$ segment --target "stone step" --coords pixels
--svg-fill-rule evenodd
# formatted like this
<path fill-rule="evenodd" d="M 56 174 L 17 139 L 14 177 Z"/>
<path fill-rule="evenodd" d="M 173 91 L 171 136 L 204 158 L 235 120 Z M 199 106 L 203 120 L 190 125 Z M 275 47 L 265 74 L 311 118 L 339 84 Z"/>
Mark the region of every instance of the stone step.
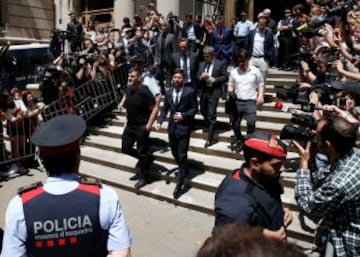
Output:
<path fill-rule="evenodd" d="M 260 107 L 258 111 L 257 112 L 257 121 L 263 121 L 277 123 L 289 123 L 289 122 L 291 118 L 292 117 L 290 113 L 285 112 L 281 112 L 281 111 L 274 108 L 274 110 L 269 110 L 265 108 Z M 223 106 L 218 106 L 217 111 L 217 116 L 218 118 L 222 118 L 229 119 L 229 114 L 225 113 L 225 107 Z M 122 116 L 126 115 L 125 111 L 113 111 L 117 114 Z M 200 115 L 196 117 L 203 120 L 203 117 Z M 246 117 L 245 114 L 243 119 L 247 118 Z M 197 113 L 200 114 L 200 111 Z"/>
<path fill-rule="evenodd" d="M 266 93 L 266 95 L 271 95 L 274 97 L 272 102 L 266 103 L 264 103 L 260 108 L 259 106 L 259 110 L 264 111 L 280 112 L 282 111 L 274 107 L 276 102 L 281 102 L 285 105 L 289 107 L 295 107 L 299 108 L 299 105 L 295 105 L 291 103 L 286 101 L 280 100 L 276 98 L 274 93 Z M 221 110 L 224 110 L 225 106 L 225 100 L 221 99 L 219 99 L 219 102 L 218 107 L 224 108 Z"/>
<path fill-rule="evenodd" d="M 191 179 L 187 181 L 190 186 L 213 192 L 215 192 L 220 183 L 223 179 L 225 175 L 235 168 L 240 166 L 244 161 L 232 161 L 233 166 L 227 165 L 223 173 L 216 173 L 209 170 L 201 164 L 206 162 L 208 166 L 213 165 L 216 160 L 211 163 L 205 154 L 201 159 L 193 160 L 193 163 L 197 163 L 197 166 L 193 164 L 192 165 L 189 172 L 189 176 Z M 102 148 L 102 151 L 108 151 L 103 153 L 102 154 L 101 163 L 105 166 L 114 167 L 115 164 L 120 168 L 129 172 L 136 173 L 135 164 L 136 166 L 137 159 L 133 158 L 121 153 L 121 149 L 114 146 L 114 149 Z M 175 177 L 171 171 L 174 171 L 177 167 L 170 152 L 164 153 L 155 153 L 155 160 L 154 164 L 151 168 L 155 178 L 165 180 L 169 182 L 175 182 Z M 290 209 L 294 210 L 299 210 L 293 198 L 293 190 L 292 188 L 293 184 L 286 183 L 288 178 L 284 178 L 282 179 L 285 191 L 284 197 L 291 196 L 285 202 Z M 88 143 L 83 144 L 91 149 L 89 152 L 87 147 L 83 152 L 83 157 L 89 160 L 91 159 L 95 161 L 97 156 L 93 154 L 95 151 L 91 148 L 100 148 L 101 144 Z M 104 145 L 109 145 L 104 138 L 100 136 L 99 138 L 95 137 L 91 137 L 89 141 L 99 141 L 104 142 Z M 114 157 L 115 153 L 120 158 L 117 160 L 113 160 L 109 157 Z M 160 155 L 164 158 L 158 162 L 158 155 Z M 195 156 L 190 151 L 188 156 Z M 229 162 L 223 158 L 223 159 L 224 164 Z M 124 166 L 123 158 L 126 161 Z M 121 143 L 120 139 L 117 143 L 115 144 Z M 295 180 L 291 179 L 292 183 Z"/>
<path fill-rule="evenodd" d="M 271 77 L 266 79 L 266 80 L 265 84 L 268 85 L 281 86 L 290 85 L 296 82 L 296 78 L 289 78 L 277 77 L 279 78 Z"/>
<path fill-rule="evenodd" d="M 80 168 L 80 173 L 83 175 L 95 177 L 100 179 L 105 183 L 118 188 L 147 196 L 161 201 L 165 201 L 176 205 L 213 215 L 214 193 L 192 187 L 178 199 L 172 199 L 172 193 L 174 189 L 174 183 L 170 185 L 162 180 L 155 181 L 138 190 L 134 188 L 134 182 L 128 180 L 130 173 L 114 168 L 108 167 L 104 168 L 103 166 L 82 160 Z M 298 213 L 294 211 L 294 222 L 287 228 L 289 237 L 293 240 L 301 245 L 305 242 L 308 246 L 313 240 L 313 234 L 305 231 L 301 227 Z"/>
<path fill-rule="evenodd" d="M 275 68 L 270 68 L 268 71 L 267 78 L 286 78 L 293 79 L 295 80 L 299 78 L 299 71 L 286 71 Z"/>
<path fill-rule="evenodd" d="M 237 159 L 230 157 L 218 150 L 214 153 L 210 151 L 203 153 L 199 152 L 193 144 L 190 148 L 188 153 L 189 157 L 189 166 L 192 171 L 193 169 L 193 174 L 200 174 L 205 171 L 215 173 L 223 176 L 236 167 L 240 167 L 243 162 L 243 155 L 239 153 Z M 106 136 L 92 136 L 83 144 L 86 146 L 122 154 L 121 147 L 121 138 L 110 138 Z M 176 163 L 168 148 L 165 152 L 157 149 L 154 153 L 155 163 L 167 163 L 165 170 L 170 170 L 176 166 Z M 291 172 L 283 172 L 283 186 L 291 188 L 295 186 L 295 179 Z M 132 167 L 135 167 L 135 164 L 126 168 L 127 171 L 136 172 Z M 290 163 L 290 161 L 286 161 L 286 166 L 294 167 L 295 165 Z M 102 160 L 97 160 L 96 157 L 89 157 L 94 162 L 99 162 Z M 104 162 L 103 165 L 112 166 L 108 162 Z M 288 155 L 297 156 L 295 152 Z M 126 164 L 129 157 L 125 155 Z M 154 140 L 158 145 L 159 140 Z M 154 169 L 160 168 L 157 165 Z M 164 170 L 163 168 L 158 170 Z M 207 190 L 212 190 L 208 188 Z M 122 169 L 125 169 L 123 166 Z"/>
<path fill-rule="evenodd" d="M 256 124 L 256 130 L 267 131 L 268 131 L 277 135 L 279 135 L 284 125 L 283 123 L 272 122 L 264 121 L 257 121 Z M 126 120 L 126 114 L 124 113 L 120 113 L 122 114 L 117 115 L 115 120 L 112 120 L 110 123 L 111 125 L 122 126 L 125 124 Z M 227 117 L 218 117 L 217 120 L 218 126 L 227 130 L 231 130 L 231 128 L 229 124 L 229 118 Z M 246 132 L 246 118 L 243 118 L 241 124 L 241 130 Z M 195 120 L 200 122 L 204 120 L 203 119 L 202 115 L 198 113 L 198 114 L 195 115 Z M 165 129 L 167 126 L 168 116 L 163 125 Z"/>
<path fill-rule="evenodd" d="M 235 141 L 233 131 L 229 124 L 228 118 L 224 118 L 218 117 L 217 122 L 218 126 L 215 132 L 214 139 L 218 142 L 225 142 L 229 144 Z M 256 130 L 268 131 L 277 135 L 280 135 L 280 132 L 284 125 L 279 123 L 265 122 L 258 121 L 256 124 Z M 191 135 L 192 138 L 198 138 L 206 140 L 207 138 L 207 134 L 206 130 L 205 125 L 201 124 L 202 116 L 199 114 L 195 116 L 201 121 L 196 123 L 195 127 Z M 126 120 L 125 114 L 116 115 L 116 119 L 110 121 L 109 124 L 115 127 L 124 127 Z M 244 137 L 246 134 L 246 120 L 242 120 L 241 127 L 242 133 Z M 158 131 L 163 133 L 167 133 L 167 128 L 168 124 L 167 120 L 163 124 L 161 129 Z M 296 151 L 295 147 L 291 145 L 288 147 L 288 151 Z M 217 144 L 214 144 L 213 147 L 217 148 Z M 212 150 L 212 147 L 208 148 Z M 204 142 L 203 146 L 205 144 L 205 140 Z M 229 151 L 231 149 L 228 147 Z M 96 131 L 93 132 L 96 133 Z"/>
<path fill-rule="evenodd" d="M 109 126 L 91 131 L 94 136 L 89 137 L 85 144 L 94 146 L 103 149 L 108 149 L 117 152 L 121 152 L 121 139 L 124 128 L 122 127 Z M 227 164 L 228 163 L 227 159 L 236 161 L 244 159 L 242 153 L 231 152 L 230 145 L 226 142 L 219 141 L 215 144 L 207 148 L 203 147 L 206 141 L 206 138 L 191 138 L 189 148 L 189 152 L 193 152 L 200 155 L 211 156 L 225 158 Z M 168 136 L 166 133 L 158 131 L 152 131 L 150 135 L 151 140 L 150 143 L 152 152 L 159 153 L 159 158 L 165 158 L 165 153 L 169 153 L 169 157 L 171 161 L 174 161 L 170 153 L 168 146 Z M 297 167 L 298 152 L 288 152 L 287 159 L 285 164 L 287 168 L 293 168 Z M 225 169 L 219 169 L 225 165 L 219 167 L 216 166 L 211 168 L 213 172 L 225 174 L 235 166 L 225 166 Z"/>

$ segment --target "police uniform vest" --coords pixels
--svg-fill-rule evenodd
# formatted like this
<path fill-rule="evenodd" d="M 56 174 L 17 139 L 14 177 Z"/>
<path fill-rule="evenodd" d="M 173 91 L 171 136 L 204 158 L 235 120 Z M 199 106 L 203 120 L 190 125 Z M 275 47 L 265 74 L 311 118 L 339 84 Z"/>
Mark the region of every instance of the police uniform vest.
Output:
<path fill-rule="evenodd" d="M 45 192 L 41 183 L 36 184 L 28 188 L 19 190 L 23 205 L 25 219 L 28 237 L 27 236 L 26 246 L 28 250 L 29 256 L 40 257 L 91 257 L 106 256 L 106 243 L 107 233 L 101 227 L 99 217 L 100 191 L 100 184 L 94 183 L 88 183 L 84 181 L 80 181 L 79 185 L 75 190 L 63 195 L 53 195 Z"/>
<path fill-rule="evenodd" d="M 283 224 L 283 210 L 280 198 L 280 193 L 277 198 L 269 194 L 264 188 L 247 177 L 244 173 L 242 168 L 229 173 L 222 182 L 215 196 L 215 229 L 224 224 L 234 222 L 243 222 L 252 225 L 260 226 L 272 230 L 278 230 Z"/>

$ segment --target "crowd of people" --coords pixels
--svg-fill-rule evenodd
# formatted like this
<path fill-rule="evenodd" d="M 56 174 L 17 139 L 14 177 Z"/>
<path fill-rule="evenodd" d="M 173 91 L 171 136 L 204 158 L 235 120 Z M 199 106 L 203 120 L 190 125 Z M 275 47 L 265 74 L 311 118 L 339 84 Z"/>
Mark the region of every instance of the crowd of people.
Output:
<path fill-rule="evenodd" d="M 214 17 L 210 14 L 203 17 L 187 14 L 183 20 L 175 13 L 170 12 L 165 18 L 150 3 L 146 17 L 134 16 L 133 22 L 125 16 L 122 28 L 105 31 L 95 22 L 82 26 L 73 12 L 67 31 L 54 31 L 50 49 L 53 56 L 53 66 L 46 70 L 41 87 L 45 104 L 49 104 L 60 97 L 59 92 L 66 92 L 71 98 L 71 92 L 84 82 L 106 76 L 120 65 L 129 67 L 127 83 L 123 88 L 117 108 L 126 110 L 127 121 L 122 138 L 122 152 L 138 159 L 137 172 L 131 179 L 136 181 L 135 188 L 140 189 L 150 182 L 150 167 L 155 158 L 149 153 L 149 136 L 152 129 L 159 130 L 168 116 L 168 132 L 170 149 L 179 168 L 173 196 L 177 200 L 184 192 L 185 181 L 189 172 L 187 154 L 196 113 L 200 110 L 208 130 L 205 148 L 216 144 L 217 108 L 222 96 L 225 100 L 235 138 L 232 150 L 244 153 L 244 163 L 240 168 L 229 172 L 217 190 L 215 198 L 215 220 L 213 234 L 199 250 L 198 256 L 256 256 L 266 256 L 272 248 L 276 256 L 303 256 L 293 246 L 277 243 L 287 239 L 287 226 L 293 221 L 293 215 L 281 202 L 282 187 L 279 179 L 283 171 L 288 145 L 292 142 L 299 154 L 299 168 L 296 172 L 295 198 L 301 211 L 321 227 L 326 229 L 325 236 L 327 240 L 321 251 L 322 256 L 360 256 L 360 236 L 359 191 L 360 175 L 358 141 L 360 88 L 358 83 L 360 63 L 360 38 L 359 1 L 307 1 L 307 5 L 284 7 L 284 17 L 277 22 L 271 18 L 271 10 L 265 9 L 257 15 L 255 21 L 249 21 L 245 10 L 227 27 L 222 16 Z M 76 181 L 79 151 L 78 139 L 84 131 L 75 129 L 72 139 L 59 137 L 59 141 L 42 137 L 49 132 L 44 128 L 27 138 L 40 147 L 40 152 L 50 176 L 46 185 L 35 185 L 20 191 L 20 195 L 13 200 L 7 212 L 6 245 L 2 256 L 14 256 L 16 246 L 24 242 L 20 250 L 43 254 L 49 251 L 38 238 L 51 235 L 45 225 L 45 216 L 37 212 L 34 217 L 29 213 L 43 197 L 55 202 L 51 194 L 63 195 L 66 190 L 59 192 L 47 184 L 54 178 L 60 185 L 64 179 L 72 181 L 70 188 L 77 188 L 74 196 L 85 191 L 99 194 L 97 181 Z M 292 102 L 286 109 L 293 114 L 292 124 L 286 124 L 279 135 L 256 131 L 256 115 L 258 107 L 265 103 L 266 77 L 270 66 L 288 71 L 298 70 L 299 82 L 280 88 L 276 98 Z M 95 251 L 108 250 L 111 256 L 130 256 L 131 238 L 120 208 L 111 213 L 119 222 L 112 223 L 103 217 L 100 208 L 100 225 L 93 216 L 87 222 L 114 235 L 117 226 L 122 226 L 120 238 L 116 236 Z M 46 123 L 51 130 L 77 124 L 82 128 L 82 121 L 66 116 Z M 244 227 L 252 235 L 243 239 L 240 225 L 230 225 L 239 222 L 259 227 L 255 230 Z M 6 110 L 9 121 L 16 123 L 19 115 L 10 105 Z M 46 105 L 34 106 L 27 116 L 37 115 Z M 242 133 L 240 124 L 245 113 L 247 122 L 247 131 Z M 29 221 L 18 208 L 26 198 L 25 216 L 32 216 Z M 52 219 L 65 215 L 69 220 L 74 213 L 58 212 Z M 84 233 L 80 239 L 93 243 L 91 236 Z M 62 165 L 65 157 L 73 160 L 67 167 Z M 34 190 L 40 190 L 39 195 L 25 197 Z M 160 107 L 160 96 L 164 94 L 164 105 Z M 75 252 L 83 250 L 82 240 Z M 240 255 L 246 248 L 250 255 Z M 25 102 L 32 106 L 27 94 Z M 18 215 L 20 221 L 9 218 Z M 118 203 L 117 198 L 111 198 L 113 203 Z M 60 242 L 54 249 L 59 250 Z"/>

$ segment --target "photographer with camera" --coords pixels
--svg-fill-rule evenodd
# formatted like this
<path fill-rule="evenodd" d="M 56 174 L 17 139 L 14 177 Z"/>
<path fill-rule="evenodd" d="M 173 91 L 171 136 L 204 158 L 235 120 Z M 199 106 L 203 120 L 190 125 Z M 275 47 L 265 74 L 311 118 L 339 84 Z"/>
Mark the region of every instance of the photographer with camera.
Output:
<path fill-rule="evenodd" d="M 360 215 L 358 209 L 358 199 L 360 199 L 360 192 L 358 189 L 360 186 L 360 149 L 354 148 L 357 135 L 357 127 L 343 118 L 326 116 L 319 121 L 316 128 L 316 139 L 317 151 L 327 156 L 330 163 L 329 172 L 318 187 L 314 187 L 311 177 L 311 173 L 309 169 L 309 161 L 312 154 L 310 148 L 311 144 L 309 141 L 305 147 L 301 145 L 296 141 L 292 141 L 298 150 L 300 157 L 300 164 L 297 174 L 295 190 L 295 198 L 301 210 L 305 212 L 308 217 L 316 220 L 323 219 L 323 223 L 328 227 L 328 239 L 325 256 L 347 257 L 360 255 L 360 232 L 358 228 L 360 225 Z M 326 107 L 325 110 L 330 110 L 334 107 Z"/>
<path fill-rule="evenodd" d="M 303 72 L 304 79 L 311 85 L 320 84 L 324 83 L 334 78 L 330 76 L 332 75 L 329 71 L 333 63 L 329 63 L 328 59 L 326 55 L 322 54 L 318 59 L 318 60 L 314 59 L 315 65 L 315 70 L 310 68 L 310 64 L 305 60 L 301 60 L 301 68 Z"/>
<path fill-rule="evenodd" d="M 171 12 L 168 13 L 167 17 L 167 21 L 169 25 L 170 29 L 170 33 L 174 34 L 176 40 L 180 38 L 181 38 L 183 23 L 183 21 L 179 20 L 179 18 L 177 14 L 171 11 Z"/>
<path fill-rule="evenodd" d="M 146 60 L 150 59 L 148 58 L 151 52 L 150 51 L 150 45 L 146 41 L 144 38 L 144 33 L 142 27 L 136 27 L 135 36 L 131 39 L 130 40 L 127 47 L 128 51 L 128 54 L 130 58 L 135 57 L 140 57 Z"/>
<path fill-rule="evenodd" d="M 43 78 L 41 82 L 40 81 L 39 89 L 41 92 L 41 96 L 43 100 L 43 101 L 46 105 L 49 104 L 58 99 L 58 89 L 57 82 L 59 77 L 59 73 L 57 71 L 53 70 L 46 70 L 43 76 Z"/>

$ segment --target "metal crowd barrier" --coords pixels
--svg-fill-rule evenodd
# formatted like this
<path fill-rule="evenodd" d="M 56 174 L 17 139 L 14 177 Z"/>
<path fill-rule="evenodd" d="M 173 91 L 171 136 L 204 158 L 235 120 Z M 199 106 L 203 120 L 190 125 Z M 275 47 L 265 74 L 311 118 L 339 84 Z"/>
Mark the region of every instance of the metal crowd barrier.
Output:
<path fill-rule="evenodd" d="M 83 117 L 87 121 L 94 117 L 113 104 L 120 101 L 121 95 L 121 89 L 126 86 L 127 80 L 128 66 L 124 64 L 117 67 L 114 71 L 108 72 L 106 76 L 98 76 L 95 80 L 88 81 L 75 89 L 74 92 L 70 92 L 56 101 L 48 105 L 41 114 L 44 121 L 50 120 L 52 118 L 59 115 L 69 113 L 75 113 Z"/>
<path fill-rule="evenodd" d="M 83 84 L 71 92 L 50 104 L 40 113 L 42 121 L 46 121 L 56 116 L 68 113 L 75 113 L 83 117 L 87 121 L 94 117 L 113 104 L 119 102 L 121 97 L 121 91 L 127 84 L 128 65 L 120 65 L 114 71 L 108 72 L 106 76 L 100 76 L 94 81 L 89 81 Z M 3 124 L 5 129 L 0 131 L 0 177 L 7 177 L 13 175 L 10 171 L 16 169 L 16 174 L 22 171 L 24 167 L 37 166 L 41 165 L 37 148 L 30 143 L 30 138 L 37 126 L 37 118 L 24 118 L 16 122 L 5 121 Z"/>
<path fill-rule="evenodd" d="M 37 126 L 37 117 L 29 118 L 25 117 L 15 122 L 6 121 L 2 123 L 4 128 L 0 132 L 0 176 L 3 175 L 3 177 L 9 175 L 13 175 L 21 172 L 30 167 L 39 166 L 38 157 L 38 152 L 36 147 L 30 142 L 30 138 Z M 8 172 L 12 171 L 12 173 Z"/>

